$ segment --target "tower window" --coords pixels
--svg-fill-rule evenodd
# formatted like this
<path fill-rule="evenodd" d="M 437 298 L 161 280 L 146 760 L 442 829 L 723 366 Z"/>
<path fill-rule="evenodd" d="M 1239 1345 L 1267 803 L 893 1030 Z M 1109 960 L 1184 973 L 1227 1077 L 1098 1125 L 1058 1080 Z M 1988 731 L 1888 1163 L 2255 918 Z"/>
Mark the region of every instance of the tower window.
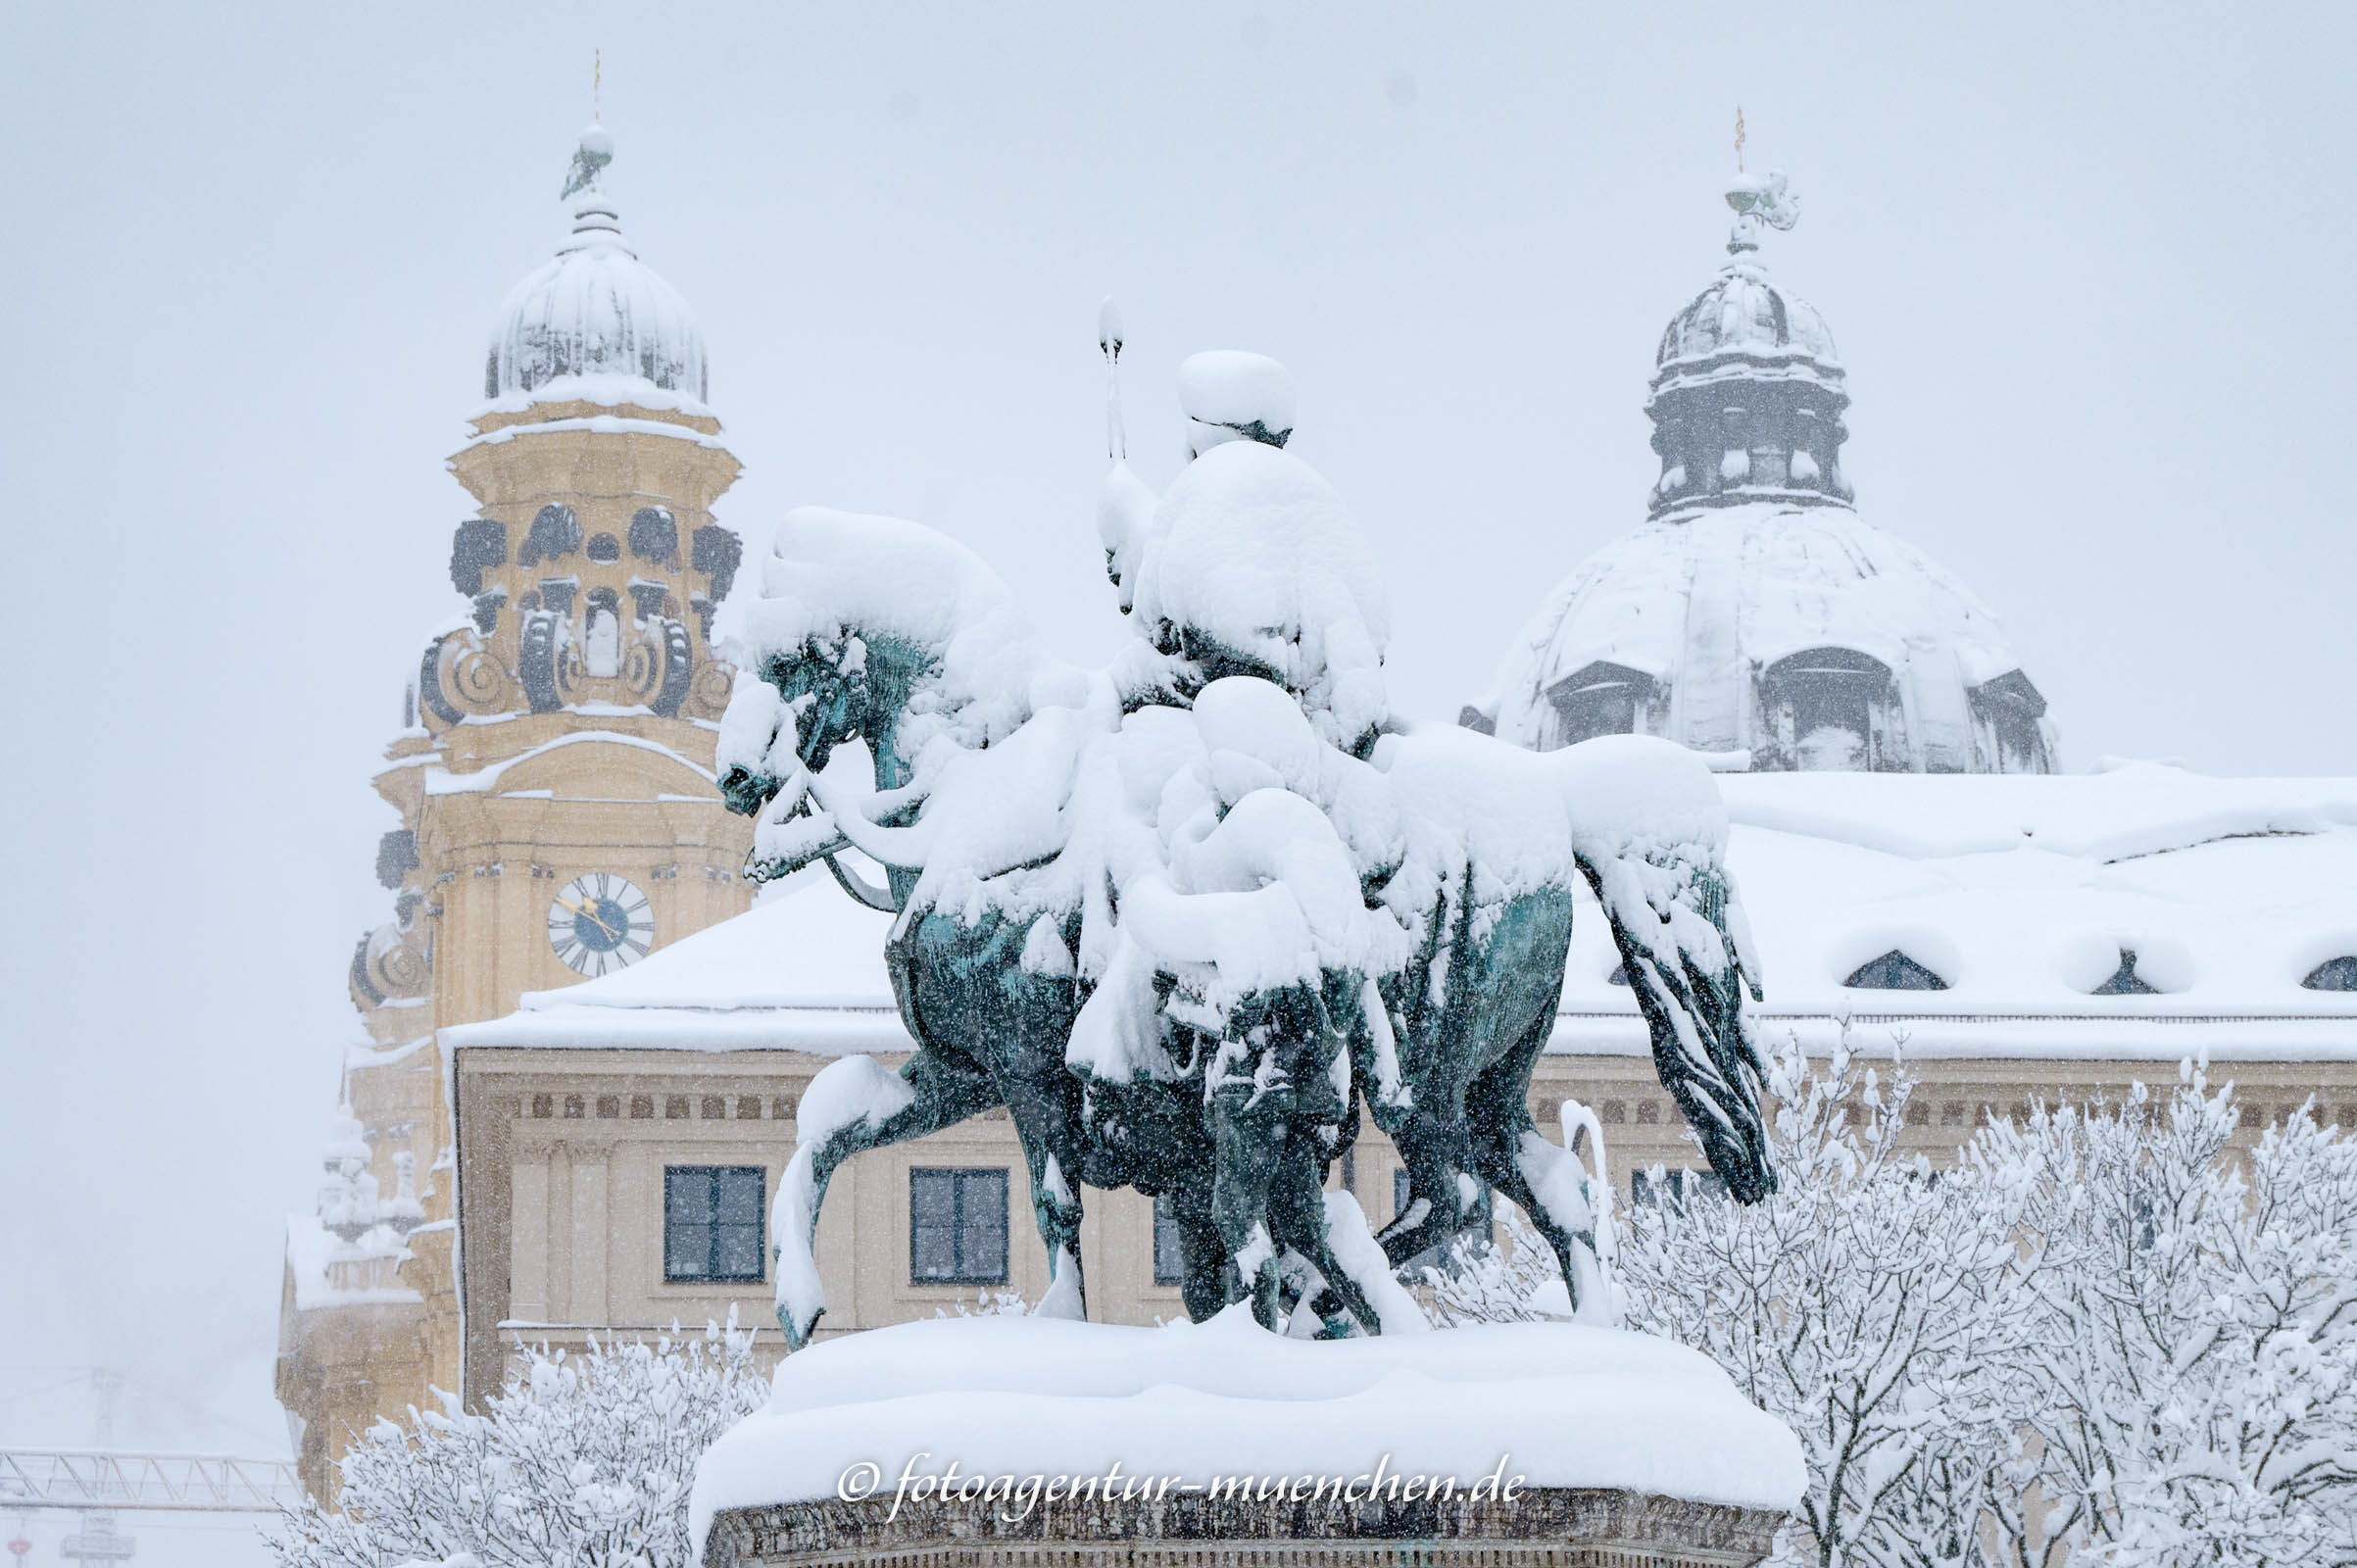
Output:
<path fill-rule="evenodd" d="M 1183 1284 L 1185 1271 L 1179 1228 L 1169 1195 L 1161 1194 L 1153 1199 L 1153 1279 L 1157 1286 L 1173 1286 Z"/>
<path fill-rule="evenodd" d="M 666 1282 L 759 1283 L 765 1277 L 764 1242 L 765 1173 L 761 1167 L 711 1166 L 669 1166 L 664 1171 L 664 1278 Z"/>
<path fill-rule="evenodd" d="M 1845 988 L 1883 990 L 1937 991 L 1948 989 L 1948 983 L 1940 975 L 1894 948 L 1859 966 L 1842 983 Z"/>
<path fill-rule="evenodd" d="M 634 513 L 629 528 L 628 541 L 632 557 L 660 565 L 676 568 L 678 561 L 678 528 L 675 520 L 668 512 L 659 508 L 645 508 Z"/>
<path fill-rule="evenodd" d="M 2002 773 L 2042 773 L 2052 770 L 2039 721 L 2046 710 L 2046 702 L 2023 671 L 2014 669 L 1973 688 L 1970 697 L 1973 708 L 1987 725 L 1995 750 L 1995 770 Z"/>
<path fill-rule="evenodd" d="M 2357 992 L 2357 956 L 2340 956 L 2330 959 L 2319 965 L 2306 976 L 2301 983 L 2304 988 L 2316 991 L 2340 992 Z"/>
<path fill-rule="evenodd" d="M 1642 671 L 1602 661 L 1588 665 L 1548 687 L 1547 696 L 1558 711 L 1563 746 L 1601 735 L 1638 733 L 1641 728 L 1641 715 L 1656 694 L 1656 681 Z"/>
<path fill-rule="evenodd" d="M 914 1169 L 909 1174 L 910 1278 L 916 1284 L 1004 1284 L 1007 1278 L 1007 1174 L 1004 1168 L 992 1169 Z"/>
<path fill-rule="evenodd" d="M 610 589 L 599 588 L 591 593 L 582 634 L 582 657 L 586 673 L 595 678 L 610 678 L 619 674 L 621 660 L 620 622 L 617 611 L 618 600 Z"/>
<path fill-rule="evenodd" d="M 592 563 L 606 564 L 617 563 L 621 556 L 621 545 L 613 533 L 601 532 L 588 539 L 585 554 Z"/>
<path fill-rule="evenodd" d="M 1850 650 L 1823 647 L 1779 660 L 1763 679 L 1790 767 L 1798 770 L 1860 771 L 1874 767 L 1875 710 L 1890 690 L 1891 672 L 1878 659 Z"/>
<path fill-rule="evenodd" d="M 553 504 L 540 508 L 516 558 L 519 566 L 530 567 L 545 562 L 554 562 L 580 549 L 584 532 L 570 508 Z"/>

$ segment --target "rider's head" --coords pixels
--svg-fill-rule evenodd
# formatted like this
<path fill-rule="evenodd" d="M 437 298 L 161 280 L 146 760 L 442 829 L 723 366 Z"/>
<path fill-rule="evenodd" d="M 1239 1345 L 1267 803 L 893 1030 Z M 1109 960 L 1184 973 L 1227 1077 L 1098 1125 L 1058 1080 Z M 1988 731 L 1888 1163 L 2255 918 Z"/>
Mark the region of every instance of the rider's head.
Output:
<path fill-rule="evenodd" d="M 1291 376 L 1280 363 L 1259 354 L 1228 350 L 1199 353 L 1186 360 L 1180 368 L 1181 406 L 1186 416 L 1187 455 L 1190 461 L 1225 442 L 1248 439 L 1283 449 L 1295 428 L 1296 394 Z"/>

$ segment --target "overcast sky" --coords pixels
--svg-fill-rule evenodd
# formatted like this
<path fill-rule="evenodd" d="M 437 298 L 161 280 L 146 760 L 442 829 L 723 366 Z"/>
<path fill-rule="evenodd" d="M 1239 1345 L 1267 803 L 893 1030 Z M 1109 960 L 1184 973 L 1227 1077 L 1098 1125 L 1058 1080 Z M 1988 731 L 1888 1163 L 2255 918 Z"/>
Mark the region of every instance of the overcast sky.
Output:
<path fill-rule="evenodd" d="M 1119 635 L 1091 525 L 1103 432 L 1094 319 L 1108 291 L 1126 314 L 1132 453 L 1154 483 L 1178 466 L 1174 367 L 1199 348 L 1249 347 L 1283 359 L 1301 386 L 1300 451 L 1354 505 L 1396 598 L 1393 693 L 1407 711 L 1451 716 L 1550 584 L 1641 517 L 1656 466 L 1641 406 L 1658 332 L 1721 262 L 1734 108 L 1746 113 L 1751 167 L 1787 170 L 1805 214 L 1764 260 L 1832 322 L 1854 396 L 1845 463 L 1865 516 L 1945 562 L 1995 609 L 2051 708 L 2072 768 L 2115 753 L 2237 773 L 2356 772 L 2351 291 L 2351 8 L 1835 7 L 1052 6 L 442 7 L 392 7 L 0 8 L 0 314 L 15 699 L 7 791 L 6 1061 L 0 1135 L 0 1440 L 84 1440 L 87 1399 L 24 1367 L 120 1363 L 130 1372 L 123 1441 L 282 1450 L 267 1390 L 283 1212 L 309 1204 L 341 1046 L 359 1036 L 342 985 L 353 939 L 387 914 L 369 858 L 390 817 L 367 786 L 426 625 L 453 611 L 448 537 L 470 504 L 448 474 L 502 296 L 560 237 L 557 199 L 600 49 L 625 231 L 701 314 L 716 409 L 747 472 L 719 511 L 759 550 L 781 511 L 806 500 L 912 516 L 962 537 L 1009 577 L 1070 656 L 1101 659 Z"/>

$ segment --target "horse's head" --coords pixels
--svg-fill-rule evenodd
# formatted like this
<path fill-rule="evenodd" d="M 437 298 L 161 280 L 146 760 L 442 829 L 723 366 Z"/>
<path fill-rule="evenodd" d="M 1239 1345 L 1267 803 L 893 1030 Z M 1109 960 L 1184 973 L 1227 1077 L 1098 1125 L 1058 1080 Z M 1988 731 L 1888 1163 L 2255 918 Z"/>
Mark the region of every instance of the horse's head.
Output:
<path fill-rule="evenodd" d="M 723 721 L 719 746 L 720 789 L 731 809 L 758 816 L 783 788 L 807 784 L 807 776 L 825 770 L 837 747 L 854 740 L 864 741 L 875 755 L 879 787 L 890 787 L 903 764 L 892 745 L 910 693 L 931 667 L 920 652 L 890 636 L 871 637 L 844 628 L 830 634 L 810 634 L 792 647 L 768 650 L 752 669 L 741 674 Z"/>
<path fill-rule="evenodd" d="M 875 792 L 899 790 L 921 771 L 920 759 L 929 746 L 986 746 L 1021 722 L 1039 662 L 1006 586 L 971 553 L 940 533 L 905 520 L 802 508 L 781 522 L 760 599 L 747 607 L 728 650 L 742 671 L 722 725 L 719 747 L 720 787 L 730 808 L 758 817 L 756 868 L 773 876 L 841 846 L 814 833 L 783 831 L 839 747 L 857 739 L 869 750 Z"/>

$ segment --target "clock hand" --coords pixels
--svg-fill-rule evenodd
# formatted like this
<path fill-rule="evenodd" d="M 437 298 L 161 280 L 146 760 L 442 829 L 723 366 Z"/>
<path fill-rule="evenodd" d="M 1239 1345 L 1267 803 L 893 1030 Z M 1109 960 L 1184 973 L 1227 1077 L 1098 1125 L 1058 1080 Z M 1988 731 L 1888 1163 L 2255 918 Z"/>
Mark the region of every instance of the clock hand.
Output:
<path fill-rule="evenodd" d="M 596 925 L 610 937 L 620 940 L 620 934 L 603 920 L 585 902 L 581 905 L 567 904 L 560 897 L 558 902 L 570 912 L 579 917 L 586 918 Z"/>

